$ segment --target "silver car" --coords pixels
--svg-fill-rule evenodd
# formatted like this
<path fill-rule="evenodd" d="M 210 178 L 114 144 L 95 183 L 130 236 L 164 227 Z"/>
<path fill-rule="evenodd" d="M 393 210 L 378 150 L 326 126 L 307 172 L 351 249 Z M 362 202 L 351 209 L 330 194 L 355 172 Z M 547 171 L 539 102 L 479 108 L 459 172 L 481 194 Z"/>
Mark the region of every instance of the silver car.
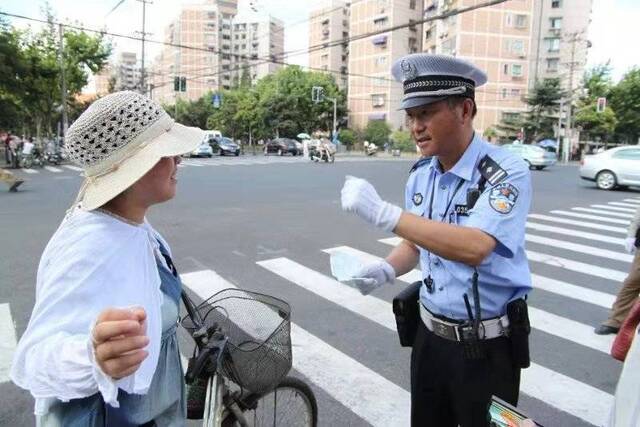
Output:
<path fill-rule="evenodd" d="M 532 145 L 516 144 L 507 144 L 502 146 L 504 148 L 522 157 L 529 165 L 530 169 L 534 168 L 538 170 L 542 170 L 546 167 L 554 165 L 557 161 L 557 157 L 555 153 L 546 150 L 540 147 Z"/>
<path fill-rule="evenodd" d="M 640 186 L 640 146 L 627 146 L 614 148 L 594 155 L 588 155 L 581 161 L 580 177 L 586 180 L 595 181 L 598 188 L 605 190 L 611 190 L 618 186 Z"/>

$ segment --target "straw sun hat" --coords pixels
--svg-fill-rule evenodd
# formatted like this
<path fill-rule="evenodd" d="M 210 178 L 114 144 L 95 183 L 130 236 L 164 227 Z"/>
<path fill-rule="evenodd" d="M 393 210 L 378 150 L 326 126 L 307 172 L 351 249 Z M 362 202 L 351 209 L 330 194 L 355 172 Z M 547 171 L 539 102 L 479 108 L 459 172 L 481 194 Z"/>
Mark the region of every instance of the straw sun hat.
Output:
<path fill-rule="evenodd" d="M 83 168 L 85 180 L 81 188 L 76 201 L 83 210 L 91 210 L 101 206 L 131 186 L 155 165 L 161 158 L 180 155 L 193 151 L 203 139 L 205 133 L 199 128 L 184 126 L 175 122 L 159 104 L 137 93 L 130 91 L 124 91 L 108 95 L 94 102 L 72 125 L 68 130 L 65 143 L 65 149 L 71 161 Z"/>

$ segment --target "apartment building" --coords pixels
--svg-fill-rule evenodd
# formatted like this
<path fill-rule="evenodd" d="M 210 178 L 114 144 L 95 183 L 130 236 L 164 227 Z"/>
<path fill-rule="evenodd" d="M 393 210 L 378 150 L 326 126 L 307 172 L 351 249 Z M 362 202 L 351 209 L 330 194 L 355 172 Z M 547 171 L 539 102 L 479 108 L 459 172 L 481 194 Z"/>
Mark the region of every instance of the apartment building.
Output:
<path fill-rule="evenodd" d="M 237 13 L 237 1 L 210 0 L 203 4 L 184 5 L 178 17 L 165 29 L 164 41 L 171 44 L 191 46 L 198 49 L 187 49 L 174 46 L 165 46 L 161 52 L 155 59 L 154 64 L 149 72 L 148 80 L 151 86 L 150 95 L 161 102 L 169 104 L 175 103 L 176 98 L 192 100 L 197 100 L 208 92 L 231 87 L 231 77 L 226 68 L 230 68 L 232 61 L 231 35 L 233 18 Z M 174 79 L 177 75 L 187 79 L 186 92 L 174 92 Z"/>
<path fill-rule="evenodd" d="M 114 67 L 113 68 L 113 75 L 115 78 L 115 91 L 130 90 L 139 90 L 140 86 L 140 67 L 137 62 L 137 55 L 133 52 L 121 52 L 118 56 Z"/>
<path fill-rule="evenodd" d="M 222 65 L 223 72 L 222 77 L 235 86 L 242 78 L 243 73 L 248 73 L 248 77 L 254 82 L 282 67 L 282 65 L 269 60 L 282 61 L 284 49 L 284 27 L 283 22 L 266 14 L 249 11 L 245 11 L 234 17 L 232 21 L 231 41 L 232 51 L 231 63 Z M 229 79 L 225 78 L 229 74 Z"/>
<path fill-rule="evenodd" d="M 530 88 L 534 85 L 536 80 L 547 78 L 560 78 L 565 89 L 574 89 L 580 85 L 586 63 L 589 44 L 587 40 L 587 34 L 592 8 L 592 0 L 539 0 L 534 6 L 535 16 L 532 31 L 531 71 Z"/>
<path fill-rule="evenodd" d="M 418 24 L 394 31 L 384 32 L 377 35 L 351 41 L 349 45 L 349 59 L 348 102 L 350 127 L 364 128 L 370 120 L 386 120 L 394 130 L 404 127 L 405 118 L 404 112 L 398 111 L 403 93 L 402 85 L 392 79 L 390 72 L 392 63 L 402 56 L 420 51 L 422 42 L 422 25 Z M 349 29 L 351 38 L 370 33 L 382 31 L 387 28 L 420 20 L 424 9 L 422 0 L 362 0 L 351 4 Z"/>
<path fill-rule="evenodd" d="M 526 109 L 523 99 L 527 92 L 530 74 L 530 68 L 532 27 L 534 19 L 534 0 L 514 0 L 496 5 L 479 9 L 442 20 L 425 23 L 423 47 L 424 52 L 447 54 L 468 60 L 487 72 L 488 83 L 476 90 L 476 101 L 478 108 L 478 114 L 474 121 L 475 129 L 483 133 L 487 128 L 496 126 L 505 117 L 518 114 Z M 437 0 L 425 5 L 425 18 L 436 16 L 451 10 L 476 5 L 483 0 Z"/>
<path fill-rule="evenodd" d="M 349 28 L 350 12 L 349 3 L 341 0 L 326 0 L 321 7 L 312 11 L 310 15 L 309 26 L 309 66 L 315 70 L 325 70 L 333 75 L 338 87 L 346 90 L 348 83 L 348 42 L 342 43 L 335 46 L 329 46 L 317 49 L 332 41 L 347 39 L 349 35 Z"/>

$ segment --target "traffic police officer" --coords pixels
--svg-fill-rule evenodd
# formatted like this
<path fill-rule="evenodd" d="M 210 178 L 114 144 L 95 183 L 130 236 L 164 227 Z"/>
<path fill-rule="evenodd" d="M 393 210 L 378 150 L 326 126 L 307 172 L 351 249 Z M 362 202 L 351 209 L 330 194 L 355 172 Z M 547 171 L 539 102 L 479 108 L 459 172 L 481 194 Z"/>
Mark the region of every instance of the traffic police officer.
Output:
<path fill-rule="evenodd" d="M 363 280 L 355 283 L 365 294 L 420 265 L 423 280 L 413 301 L 419 308 L 417 331 L 412 337 L 413 345 L 411 364 L 412 426 L 488 426 L 487 413 L 492 394 L 516 406 L 519 392 L 520 369 L 529 365 L 528 342 L 529 328 L 525 298 L 532 285 L 524 247 L 525 225 L 532 193 L 529 170 L 525 162 L 505 150 L 487 143 L 474 131 L 472 123 L 476 112 L 474 89 L 486 82 L 486 74 L 474 65 L 459 59 L 442 55 L 412 54 L 398 60 L 392 67 L 393 76 L 403 83 L 404 93 L 402 108 L 406 111 L 408 126 L 423 157 L 411 170 L 406 187 L 404 209 L 382 200 L 372 185 L 363 179 L 347 177 L 341 195 L 343 209 L 354 213 L 381 229 L 393 232 L 403 239 L 384 260 L 366 265 L 359 275 Z"/>

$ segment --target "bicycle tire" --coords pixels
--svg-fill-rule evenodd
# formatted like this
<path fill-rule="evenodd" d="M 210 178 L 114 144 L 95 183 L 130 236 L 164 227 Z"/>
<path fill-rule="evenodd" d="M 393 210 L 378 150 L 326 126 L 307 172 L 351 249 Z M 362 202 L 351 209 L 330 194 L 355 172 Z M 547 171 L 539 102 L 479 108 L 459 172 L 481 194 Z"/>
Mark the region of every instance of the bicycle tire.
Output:
<path fill-rule="evenodd" d="M 248 422 L 249 426 L 254 427 L 272 426 L 274 425 L 288 427 L 317 427 L 318 415 L 317 401 L 313 392 L 307 383 L 295 377 L 285 377 L 275 389 L 268 393 L 259 397 L 255 398 L 255 409 L 247 409 L 243 413 Z M 291 419 L 287 424 L 287 419 L 282 420 L 277 417 L 267 418 L 273 414 L 282 411 L 286 411 L 289 402 L 284 402 L 284 407 L 276 403 L 271 404 L 271 400 L 278 402 L 277 394 L 288 392 L 293 392 L 303 398 L 304 410 L 306 416 L 304 421 L 298 417 Z M 222 427 L 236 427 L 240 425 L 230 412 L 222 422 Z M 244 400 L 252 400 L 251 396 Z M 262 419 L 263 414 L 267 417 L 266 421 L 263 417 Z"/>

